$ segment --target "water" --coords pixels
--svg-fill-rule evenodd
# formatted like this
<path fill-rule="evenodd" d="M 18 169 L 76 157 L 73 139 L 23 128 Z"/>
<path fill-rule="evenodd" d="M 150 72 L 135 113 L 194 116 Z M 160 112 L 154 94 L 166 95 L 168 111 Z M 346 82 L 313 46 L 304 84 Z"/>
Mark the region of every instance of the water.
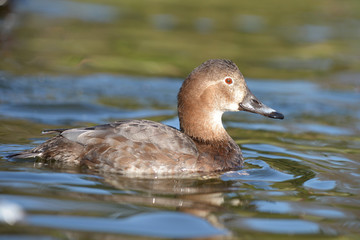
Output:
<path fill-rule="evenodd" d="M 187 179 L 152 179 L 130 178 L 117 175 L 99 175 L 74 169 L 60 169 L 44 166 L 33 160 L 9 160 L 5 156 L 31 147 L 44 141 L 47 136 L 40 135 L 41 129 L 59 127 L 87 126 L 124 118 L 144 118 L 156 120 L 177 127 L 176 106 L 176 94 L 183 80 L 166 78 L 145 78 L 103 74 L 90 75 L 79 77 L 64 75 L 53 76 L 47 75 L 22 77 L 2 72 L 0 79 L 0 213 L 0 239 L 109 239 L 128 238 L 132 239 L 167 238 L 260 239 L 286 238 L 305 239 L 355 239 L 360 237 L 360 137 L 360 98 L 358 76 L 338 75 L 336 81 L 319 84 L 305 80 L 285 81 L 258 79 L 249 79 L 248 84 L 253 93 L 266 104 L 285 114 L 285 120 L 279 121 L 248 113 L 229 113 L 224 116 L 224 123 L 229 133 L 242 148 L 246 160 L 244 169 L 225 173 L 219 176 L 203 176 Z M 349 87 L 339 87 L 335 84 L 346 80 Z"/>

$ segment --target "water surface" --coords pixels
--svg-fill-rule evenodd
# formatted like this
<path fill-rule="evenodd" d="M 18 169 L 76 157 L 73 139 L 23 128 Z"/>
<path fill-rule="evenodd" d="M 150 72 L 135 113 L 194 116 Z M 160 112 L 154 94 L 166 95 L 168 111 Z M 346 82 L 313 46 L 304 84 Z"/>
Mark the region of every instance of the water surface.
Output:
<path fill-rule="evenodd" d="M 246 160 L 244 169 L 225 173 L 219 176 L 203 176 L 185 179 L 130 178 L 117 175 L 99 175 L 74 169 L 59 169 L 31 160 L 8 160 L 5 155 L 34 147 L 48 137 L 40 134 L 43 128 L 89 126 L 115 120 L 133 118 L 147 118 L 178 127 L 176 112 L 176 94 L 183 80 L 166 78 L 145 78 L 103 74 L 90 75 L 78 77 L 66 75 L 51 76 L 47 75 L 22 77 L 3 72 L 0 76 L 0 144 L 0 235 L 2 239 L 116 239 L 120 238 L 145 239 L 149 237 L 162 238 L 186 238 L 211 237 L 215 239 L 267 239 L 291 237 L 295 239 L 357 239 L 360 235 L 360 186 L 360 137 L 360 97 L 357 79 L 338 75 L 338 82 L 345 78 L 350 88 L 339 88 L 331 82 L 323 84 L 301 80 L 288 82 L 266 79 L 249 79 L 248 84 L 253 93 L 266 104 L 285 114 L 285 120 L 279 121 L 248 113 L 226 113 L 223 118 L 225 127 L 242 149 Z M 11 210 L 12 215 L 7 213 L 7 209 Z"/>

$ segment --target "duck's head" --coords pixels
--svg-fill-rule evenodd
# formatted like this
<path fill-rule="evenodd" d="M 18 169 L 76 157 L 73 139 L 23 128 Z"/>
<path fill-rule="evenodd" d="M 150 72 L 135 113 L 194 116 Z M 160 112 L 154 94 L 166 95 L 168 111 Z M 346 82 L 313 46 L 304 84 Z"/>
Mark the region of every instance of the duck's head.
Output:
<path fill-rule="evenodd" d="M 271 118 L 280 119 L 285 117 L 280 113 L 260 102 L 251 92 L 247 86 L 244 78 L 237 66 L 231 60 L 213 59 L 205 62 L 193 70 L 184 82 L 178 95 L 178 108 L 181 127 L 184 130 L 184 123 L 187 125 L 196 125 L 197 120 L 201 124 L 206 124 L 215 125 L 221 123 L 221 117 L 224 112 L 229 111 L 246 111 L 263 115 Z"/>

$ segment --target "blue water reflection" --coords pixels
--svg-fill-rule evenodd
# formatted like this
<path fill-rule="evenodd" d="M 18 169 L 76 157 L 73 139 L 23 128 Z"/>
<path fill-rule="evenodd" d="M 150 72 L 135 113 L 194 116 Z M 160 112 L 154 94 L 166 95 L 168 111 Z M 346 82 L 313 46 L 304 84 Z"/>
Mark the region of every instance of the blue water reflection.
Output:
<path fill-rule="evenodd" d="M 117 10 L 108 6 L 98 4 L 86 3 L 78 3 L 74 1 L 62 0 L 53 0 L 50 2 L 46 0 L 14 0 L 16 4 L 16 11 L 21 12 L 29 12 L 42 15 L 49 18 L 62 18 L 67 19 L 72 18 L 79 19 L 84 21 L 97 22 L 109 22 L 115 19 L 119 14 Z"/>
<path fill-rule="evenodd" d="M 149 213 L 144 213 L 121 219 L 84 217 L 68 216 L 38 215 L 27 216 L 27 220 L 30 224 L 35 226 L 59 228 L 67 229 L 100 232 L 117 233 L 141 235 L 153 237 L 172 238 L 197 238 L 221 235 L 225 235 L 227 231 L 215 228 L 207 222 L 200 218 L 191 215 L 171 212 L 153 212 Z"/>

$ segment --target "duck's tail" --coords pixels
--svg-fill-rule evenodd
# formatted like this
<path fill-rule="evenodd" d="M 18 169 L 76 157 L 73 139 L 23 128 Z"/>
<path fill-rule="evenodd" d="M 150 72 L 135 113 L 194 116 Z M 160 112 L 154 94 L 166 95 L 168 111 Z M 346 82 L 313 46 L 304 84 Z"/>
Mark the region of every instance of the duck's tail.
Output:
<path fill-rule="evenodd" d="M 24 151 L 22 152 L 11 154 L 6 156 L 6 158 L 10 159 L 14 158 L 12 159 L 19 159 L 34 158 L 39 157 L 41 156 L 41 152 L 34 152 L 28 151 Z"/>
<path fill-rule="evenodd" d="M 22 152 L 11 154 L 6 156 L 6 158 L 11 159 L 11 158 L 18 159 L 34 158 L 38 157 L 42 157 L 43 151 L 44 151 L 43 146 L 46 146 L 46 143 L 50 141 L 48 139 L 48 141 L 40 145 L 39 146 L 29 150 L 26 150 Z M 48 134 L 61 133 L 68 129 L 48 129 L 42 131 L 42 134 Z"/>

